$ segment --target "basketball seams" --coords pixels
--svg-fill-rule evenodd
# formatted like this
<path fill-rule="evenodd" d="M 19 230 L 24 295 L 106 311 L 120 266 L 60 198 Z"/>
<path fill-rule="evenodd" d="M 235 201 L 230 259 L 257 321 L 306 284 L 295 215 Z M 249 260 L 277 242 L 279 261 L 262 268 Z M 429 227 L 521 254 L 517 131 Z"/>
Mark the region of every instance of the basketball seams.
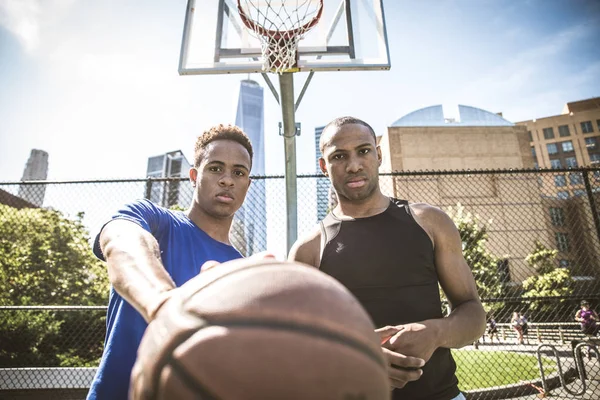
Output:
<path fill-rule="evenodd" d="M 227 319 L 220 319 L 213 321 L 210 318 L 206 319 L 208 323 L 205 327 L 212 326 L 219 326 L 227 328 L 247 328 L 268 329 L 302 334 L 341 344 L 358 351 L 365 355 L 383 368 L 387 370 L 387 365 L 378 347 L 379 351 L 375 351 L 367 345 L 350 337 L 312 325 L 294 323 L 290 321 L 278 321 L 259 319 L 237 319 L 233 320 Z"/>
<path fill-rule="evenodd" d="M 218 400 L 218 398 L 213 394 L 205 387 L 191 376 L 189 374 L 186 370 L 180 363 L 177 359 L 173 358 L 171 354 L 165 366 L 168 365 L 173 369 L 173 371 L 183 382 L 186 385 L 191 389 L 199 396 L 197 400 Z"/>
<path fill-rule="evenodd" d="M 169 345 L 161 349 L 161 353 L 160 356 L 156 362 L 150 378 L 150 383 L 152 388 L 151 393 L 151 399 L 154 400 L 157 395 L 157 390 L 156 390 L 160 375 L 167 364 L 169 364 L 172 357 L 172 353 L 198 331 L 210 325 L 206 320 L 195 314 L 191 315 L 196 318 L 199 324 L 193 327 L 190 327 L 184 331 L 178 333 L 169 341 Z M 168 329 L 168 325 L 173 322 L 169 314 L 168 320 L 161 322 L 161 326 L 154 327 L 155 330 L 161 328 Z"/>

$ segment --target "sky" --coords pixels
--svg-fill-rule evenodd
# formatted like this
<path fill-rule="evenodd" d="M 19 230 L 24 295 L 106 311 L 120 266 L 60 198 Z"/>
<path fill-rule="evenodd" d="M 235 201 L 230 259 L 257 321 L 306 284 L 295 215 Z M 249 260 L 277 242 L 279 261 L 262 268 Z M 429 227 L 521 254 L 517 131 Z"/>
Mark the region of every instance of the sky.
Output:
<path fill-rule="evenodd" d="M 186 4 L 186 0 L 0 0 L 0 182 L 19 181 L 32 148 L 49 152 L 48 180 L 89 180 L 113 178 L 144 178 L 148 157 L 179 149 L 192 161 L 194 139 L 206 128 L 217 123 L 234 123 L 240 81 L 247 75 L 179 76 L 177 71 Z M 316 72 L 295 117 L 302 125 L 302 134 L 297 139 L 297 173 L 315 173 L 314 128 L 342 115 L 352 115 L 370 122 L 380 136 L 393 122 L 409 112 L 434 104 L 464 104 L 499 113 L 512 122 L 559 114 L 566 102 L 600 96 L 600 0 L 384 0 L 391 61 L 390 71 Z M 281 110 L 259 74 L 250 76 L 265 87 L 266 173 L 279 175 L 284 173 L 283 138 L 277 134 Z M 307 74 L 300 73 L 294 76 L 297 95 Z"/>

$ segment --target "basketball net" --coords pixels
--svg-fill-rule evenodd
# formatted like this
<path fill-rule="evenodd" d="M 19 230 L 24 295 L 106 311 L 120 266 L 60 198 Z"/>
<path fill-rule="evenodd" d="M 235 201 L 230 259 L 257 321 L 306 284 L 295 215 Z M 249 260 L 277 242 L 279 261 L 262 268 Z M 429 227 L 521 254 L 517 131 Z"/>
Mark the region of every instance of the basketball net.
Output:
<path fill-rule="evenodd" d="M 298 42 L 303 39 L 305 33 L 317 24 L 322 14 L 324 0 L 238 0 L 238 10 L 242 20 L 245 25 L 261 43 L 261 47 L 263 59 L 263 70 L 268 72 L 281 73 L 298 71 Z"/>

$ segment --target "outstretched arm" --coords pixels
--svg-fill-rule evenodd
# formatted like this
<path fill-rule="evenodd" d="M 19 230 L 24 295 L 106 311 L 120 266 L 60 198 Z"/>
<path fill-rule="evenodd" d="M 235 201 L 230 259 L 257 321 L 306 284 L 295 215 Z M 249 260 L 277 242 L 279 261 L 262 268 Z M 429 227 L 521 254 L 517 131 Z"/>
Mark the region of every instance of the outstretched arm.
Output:
<path fill-rule="evenodd" d="M 108 266 L 108 272 L 110 281 L 116 291 L 143 316 L 146 321 L 151 321 L 159 308 L 170 296 L 169 291 L 176 286 L 162 264 L 159 246 L 156 240 L 151 234 L 135 223 L 125 220 L 113 220 L 103 228 L 100 238 L 100 245 Z"/>

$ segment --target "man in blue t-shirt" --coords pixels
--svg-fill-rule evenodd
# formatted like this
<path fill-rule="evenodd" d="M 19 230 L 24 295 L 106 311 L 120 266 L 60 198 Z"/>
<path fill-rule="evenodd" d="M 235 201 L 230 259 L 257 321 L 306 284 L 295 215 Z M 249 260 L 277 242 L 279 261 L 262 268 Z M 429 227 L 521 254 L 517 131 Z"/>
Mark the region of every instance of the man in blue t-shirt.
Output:
<path fill-rule="evenodd" d="M 172 289 L 180 286 L 198 274 L 207 261 L 223 262 L 242 257 L 229 241 L 229 233 L 234 214 L 242 205 L 251 181 L 249 175 L 251 169 L 253 152 L 251 142 L 239 127 L 228 125 L 218 125 L 204 132 L 195 142 L 194 167 L 189 170 L 190 182 L 195 189 L 191 205 L 186 212 L 168 210 L 143 199 L 126 205 L 101 229 L 94 242 L 94 252 L 99 259 L 106 261 L 111 287 L 107 316 L 107 330 L 103 355 L 87 398 L 112 400 L 127 399 L 131 372 L 135 361 L 138 347 L 147 325 L 154 317 L 159 308 L 172 296 Z"/>

